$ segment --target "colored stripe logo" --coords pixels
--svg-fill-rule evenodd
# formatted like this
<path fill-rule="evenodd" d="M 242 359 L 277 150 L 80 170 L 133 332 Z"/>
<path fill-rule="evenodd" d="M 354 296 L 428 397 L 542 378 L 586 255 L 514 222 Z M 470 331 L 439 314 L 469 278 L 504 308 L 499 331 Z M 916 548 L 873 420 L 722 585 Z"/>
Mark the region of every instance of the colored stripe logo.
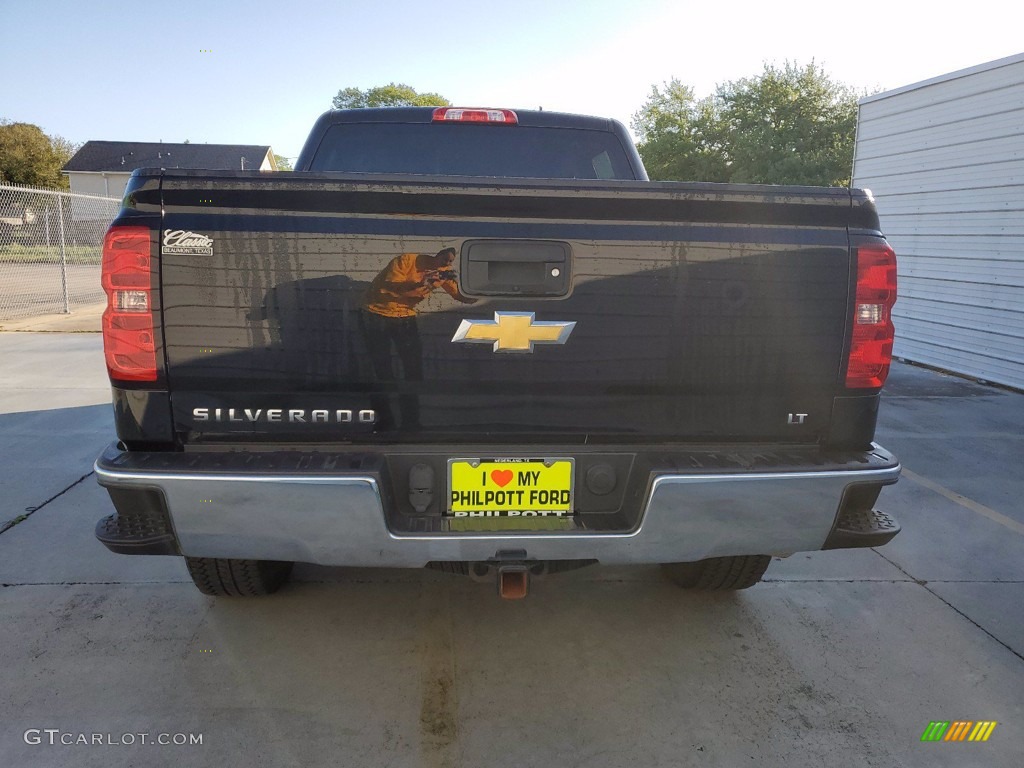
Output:
<path fill-rule="evenodd" d="M 988 740 L 998 723 L 994 721 L 931 721 L 926 728 L 921 737 L 922 742 L 954 741 L 958 742 L 967 741 L 983 742 Z"/>

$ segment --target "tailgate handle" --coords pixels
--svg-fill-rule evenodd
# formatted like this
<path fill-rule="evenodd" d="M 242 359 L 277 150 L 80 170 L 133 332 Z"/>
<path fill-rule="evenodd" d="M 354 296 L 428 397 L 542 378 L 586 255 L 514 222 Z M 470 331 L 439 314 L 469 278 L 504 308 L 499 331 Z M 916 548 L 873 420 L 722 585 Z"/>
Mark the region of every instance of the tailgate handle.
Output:
<path fill-rule="evenodd" d="M 546 249 L 516 250 L 509 250 L 505 252 L 489 251 L 473 252 L 469 253 L 469 262 L 516 262 L 520 263 L 525 262 L 564 263 L 566 259 L 563 251 Z"/>
<path fill-rule="evenodd" d="M 469 295 L 498 296 L 561 296 L 567 294 L 570 286 L 571 260 L 571 249 L 568 243 L 553 241 L 499 240 L 473 240 L 463 243 L 461 258 L 462 290 Z"/>

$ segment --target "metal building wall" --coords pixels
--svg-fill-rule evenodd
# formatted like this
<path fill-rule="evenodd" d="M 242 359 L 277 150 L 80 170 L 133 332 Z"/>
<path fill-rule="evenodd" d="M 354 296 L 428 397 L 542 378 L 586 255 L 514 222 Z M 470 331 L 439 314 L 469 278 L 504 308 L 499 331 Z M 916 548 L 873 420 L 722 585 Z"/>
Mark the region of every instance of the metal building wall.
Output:
<path fill-rule="evenodd" d="M 854 186 L 871 189 L 876 199 L 883 229 L 898 256 L 899 297 L 893 314 L 897 334 L 894 355 L 1002 384 L 1024 388 L 1024 53 L 861 99 L 853 177 Z"/>

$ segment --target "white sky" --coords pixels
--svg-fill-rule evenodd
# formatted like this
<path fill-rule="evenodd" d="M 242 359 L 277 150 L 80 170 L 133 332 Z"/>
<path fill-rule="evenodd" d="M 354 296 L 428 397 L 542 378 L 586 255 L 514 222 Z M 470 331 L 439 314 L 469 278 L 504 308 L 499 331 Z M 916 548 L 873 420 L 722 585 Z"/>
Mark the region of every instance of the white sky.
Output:
<path fill-rule="evenodd" d="M 89 139 L 271 144 L 279 154 L 296 157 L 312 123 L 340 88 L 404 82 L 422 91 L 437 91 L 459 105 L 534 108 L 610 116 L 627 124 L 653 86 L 676 76 L 705 96 L 718 82 L 757 74 L 765 61 L 819 62 L 833 77 L 860 89 L 889 89 L 1024 51 L 1024 4 L 981 0 L 966 4 L 861 0 L 855 3 L 793 1 L 724 3 L 653 0 L 595 0 L 476 2 L 465 0 L 399 0 L 395 2 L 217 2 L 189 0 L 154 3 L 0 0 L 0 26 L 5 31 L 0 53 L 0 117 L 33 123 L 78 143 Z"/>

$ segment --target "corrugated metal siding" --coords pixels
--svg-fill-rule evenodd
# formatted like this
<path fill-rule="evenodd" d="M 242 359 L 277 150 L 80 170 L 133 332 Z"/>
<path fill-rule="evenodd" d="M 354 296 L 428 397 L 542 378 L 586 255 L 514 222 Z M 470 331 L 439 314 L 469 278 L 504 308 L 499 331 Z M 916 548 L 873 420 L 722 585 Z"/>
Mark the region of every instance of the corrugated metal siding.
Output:
<path fill-rule="evenodd" d="M 861 100 L 853 186 L 871 189 L 876 198 L 883 230 L 897 252 L 899 264 L 899 299 L 893 314 L 897 331 L 896 356 L 1011 386 L 1024 388 L 1024 58 L 1023 54 Z"/>

